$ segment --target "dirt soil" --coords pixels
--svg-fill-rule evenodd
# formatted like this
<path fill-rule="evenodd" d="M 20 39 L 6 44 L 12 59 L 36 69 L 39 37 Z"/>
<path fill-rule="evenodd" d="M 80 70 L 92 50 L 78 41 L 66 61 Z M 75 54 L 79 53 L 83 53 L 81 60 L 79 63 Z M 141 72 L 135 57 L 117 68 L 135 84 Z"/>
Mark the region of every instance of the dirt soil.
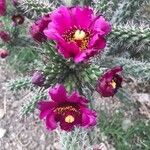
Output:
<path fill-rule="evenodd" d="M 16 74 L 9 68 L 5 61 L 1 60 L 0 61 L 0 108 L 1 112 L 0 123 L 0 150 L 49 150 L 53 150 L 54 148 L 53 144 L 55 143 L 54 139 L 56 139 L 54 134 L 52 131 L 51 133 L 47 132 L 44 126 L 39 119 L 38 116 L 37 112 L 31 115 L 26 118 L 20 119 L 19 115 L 19 110 L 25 99 L 25 95 L 28 95 L 29 91 L 27 91 L 18 95 L 14 94 L 10 91 L 8 89 L 6 85 L 6 84 L 8 80 L 17 78 Z M 2 115 L 4 112 L 4 116 Z"/>

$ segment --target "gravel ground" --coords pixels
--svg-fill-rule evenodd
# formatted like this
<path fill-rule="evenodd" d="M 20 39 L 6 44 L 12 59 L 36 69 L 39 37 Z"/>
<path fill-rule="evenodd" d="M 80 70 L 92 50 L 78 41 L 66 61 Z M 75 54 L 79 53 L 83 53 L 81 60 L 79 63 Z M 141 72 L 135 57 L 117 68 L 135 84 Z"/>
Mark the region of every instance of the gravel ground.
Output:
<path fill-rule="evenodd" d="M 0 118 L 0 150 L 49 150 L 53 150 L 54 148 L 53 143 L 55 143 L 54 139 L 56 139 L 54 133 L 50 132 L 52 133 L 47 132 L 44 126 L 38 118 L 38 116 L 37 111 L 33 114 L 26 118 L 20 119 L 18 115 L 19 109 L 24 100 L 24 96 L 21 96 L 22 94 L 17 95 L 13 94 L 9 91 L 7 89 L 5 85 L 5 84 L 9 79 L 16 78 L 16 76 L 11 69 L 7 66 L 5 61 L 0 61 L 0 109 L 1 113 Z M 28 90 L 27 92 L 22 95 L 24 95 L 28 94 Z"/>

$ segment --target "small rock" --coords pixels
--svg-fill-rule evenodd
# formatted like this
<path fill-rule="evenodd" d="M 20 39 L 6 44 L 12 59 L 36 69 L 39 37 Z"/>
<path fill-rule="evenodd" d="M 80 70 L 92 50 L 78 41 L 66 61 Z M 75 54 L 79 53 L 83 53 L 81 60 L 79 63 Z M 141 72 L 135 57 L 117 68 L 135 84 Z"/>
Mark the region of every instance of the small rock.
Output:
<path fill-rule="evenodd" d="M 45 141 L 45 134 L 42 134 L 40 137 L 41 142 L 42 141 Z"/>
<path fill-rule="evenodd" d="M 6 129 L 0 128 L 0 138 L 4 137 L 4 136 L 6 133 Z"/>
<path fill-rule="evenodd" d="M 0 109 L 0 119 L 2 119 L 4 117 L 5 113 L 4 109 Z"/>
<path fill-rule="evenodd" d="M 55 142 L 54 144 L 54 148 L 57 150 L 61 150 L 61 148 L 62 148 L 60 143 L 59 142 Z"/>
<path fill-rule="evenodd" d="M 107 137 L 104 132 L 101 132 L 101 136 L 102 140 L 103 141 L 107 140 Z"/>
<path fill-rule="evenodd" d="M 127 131 L 129 127 L 130 128 L 132 125 L 132 123 L 130 119 L 129 118 L 125 118 L 127 119 L 124 119 L 122 123 L 122 127 L 124 131 Z"/>
<path fill-rule="evenodd" d="M 150 100 L 150 94 L 146 93 L 139 93 L 141 94 L 136 94 L 138 98 L 138 101 L 142 103 L 147 102 L 149 102 Z"/>
<path fill-rule="evenodd" d="M 100 145 L 94 145 L 93 150 L 108 150 L 105 144 L 103 143 L 98 144 Z"/>
<path fill-rule="evenodd" d="M 18 101 L 15 101 L 14 103 L 13 101 L 12 108 L 15 108 L 19 106 L 19 102 Z"/>

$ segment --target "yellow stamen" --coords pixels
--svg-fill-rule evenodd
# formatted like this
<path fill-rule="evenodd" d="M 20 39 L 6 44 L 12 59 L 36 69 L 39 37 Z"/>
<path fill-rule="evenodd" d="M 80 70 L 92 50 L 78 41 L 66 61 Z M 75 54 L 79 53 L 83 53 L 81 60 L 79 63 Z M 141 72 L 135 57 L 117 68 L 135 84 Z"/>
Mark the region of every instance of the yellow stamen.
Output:
<path fill-rule="evenodd" d="M 86 37 L 86 33 L 82 30 L 76 30 L 76 32 L 74 34 L 74 39 L 77 40 L 82 40 Z"/>
<path fill-rule="evenodd" d="M 65 119 L 65 122 L 69 123 L 73 123 L 75 119 L 74 118 L 72 115 L 68 115 Z"/>
<path fill-rule="evenodd" d="M 117 88 L 115 87 L 117 86 L 115 81 L 113 79 L 110 84 L 112 85 L 113 89 Z"/>

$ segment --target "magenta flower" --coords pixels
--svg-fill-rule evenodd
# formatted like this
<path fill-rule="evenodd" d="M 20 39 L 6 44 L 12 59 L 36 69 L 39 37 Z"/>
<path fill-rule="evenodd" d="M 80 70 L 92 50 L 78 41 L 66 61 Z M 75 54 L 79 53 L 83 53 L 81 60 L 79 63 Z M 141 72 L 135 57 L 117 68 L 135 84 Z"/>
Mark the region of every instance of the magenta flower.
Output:
<path fill-rule="evenodd" d="M 0 37 L 4 43 L 5 42 L 8 43 L 11 39 L 11 38 L 8 32 L 2 31 L 0 31 Z"/>
<path fill-rule="evenodd" d="M 118 73 L 119 73 L 124 69 L 120 66 L 116 66 L 118 67 L 115 67 L 110 70 L 109 70 L 100 77 L 97 85 L 97 92 L 100 93 L 101 96 L 105 97 L 114 96 L 114 95 L 121 86 L 123 79 Z"/>
<path fill-rule="evenodd" d="M 39 86 L 42 86 L 44 84 L 45 78 L 45 77 L 41 71 L 37 71 L 33 73 L 32 80 L 32 84 Z"/>
<path fill-rule="evenodd" d="M 44 16 L 39 20 L 32 24 L 31 29 L 30 27 L 30 32 L 34 40 L 38 42 L 43 42 L 47 40 L 47 37 L 44 35 L 43 30 L 47 28 L 48 25 L 51 20 L 50 19 L 50 15 L 48 14 Z"/>
<path fill-rule="evenodd" d="M 14 15 L 12 16 L 12 20 L 14 24 L 15 25 L 19 25 L 23 24 L 25 19 L 23 18 L 25 17 L 19 14 L 16 15 Z"/>
<path fill-rule="evenodd" d="M 4 16 L 6 12 L 6 0 L 0 0 L 0 16 Z"/>
<path fill-rule="evenodd" d="M 5 49 L 0 49 L 0 57 L 2 58 L 6 58 L 9 54 L 9 52 Z"/>
<path fill-rule="evenodd" d="M 56 10 L 51 13 L 51 21 L 48 26 L 48 29 L 43 30 L 49 40 L 53 40 L 57 42 L 58 50 L 58 52 L 64 56 L 66 58 L 73 58 L 74 62 L 78 63 L 89 58 L 102 51 L 102 50 L 106 45 L 106 41 L 104 37 L 111 31 L 111 27 L 109 23 L 105 20 L 103 16 L 95 16 L 93 11 L 91 8 L 85 7 L 75 6 L 77 7 L 69 7 L 61 6 Z"/>
<path fill-rule="evenodd" d="M 80 126 L 85 127 L 87 128 L 95 125 L 96 123 L 96 112 L 92 110 L 89 109 L 87 105 L 88 104 L 88 100 L 84 97 L 80 96 L 77 92 L 74 91 L 71 95 L 68 95 L 66 90 L 64 86 L 59 84 L 58 84 L 54 87 L 49 89 L 49 96 L 50 96 L 52 100 L 50 101 L 43 101 L 39 102 L 40 115 L 40 119 L 45 119 L 47 129 L 52 130 L 57 128 L 58 121 L 62 130 L 70 131 L 73 130 L 74 126 Z"/>

